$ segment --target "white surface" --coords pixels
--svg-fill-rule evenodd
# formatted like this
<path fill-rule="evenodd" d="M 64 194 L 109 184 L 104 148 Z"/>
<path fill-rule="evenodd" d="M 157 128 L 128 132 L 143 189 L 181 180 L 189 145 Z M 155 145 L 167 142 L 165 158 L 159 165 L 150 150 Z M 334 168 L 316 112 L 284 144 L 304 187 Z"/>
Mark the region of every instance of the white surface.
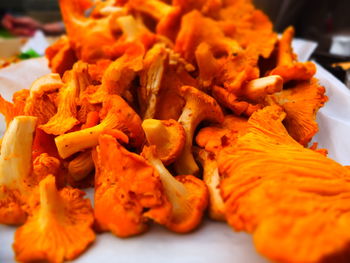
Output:
<path fill-rule="evenodd" d="M 22 53 L 23 52 L 26 52 L 30 50 L 31 49 L 35 51 L 38 54 L 42 56 L 45 54 L 45 51 L 49 44 L 43 32 L 39 30 L 37 30 L 34 35 L 34 36 L 29 39 L 21 48 Z"/>
<path fill-rule="evenodd" d="M 153 226 L 149 232 L 141 236 L 125 239 L 119 239 L 108 233 L 97 236 L 97 240 L 88 251 L 75 261 L 80 263 L 103 262 L 119 262 L 123 263 L 134 262 L 162 262 L 170 263 L 174 262 L 213 263 L 260 263 L 268 262 L 255 252 L 250 235 L 242 233 L 234 233 L 226 224 L 204 220 L 203 226 L 193 233 L 185 235 L 178 235 L 170 232 L 159 226 Z M 318 116 L 320 131 L 315 138 L 322 147 L 328 147 L 331 157 L 345 164 L 350 164 L 350 142 L 347 138 L 347 134 L 350 134 L 350 93 L 345 86 L 322 68 L 318 66 L 317 76 L 322 84 L 326 86 L 330 101 L 321 110 Z M 15 89 L 28 88 L 31 82 L 29 79 L 34 80 L 33 73 L 39 74 L 40 69 L 36 71 L 24 65 L 24 70 L 20 66 L 0 70 L 0 92 L 8 98 Z M 11 245 L 15 228 L 0 225 L 0 263 L 14 263 Z M 296 50 L 302 60 L 306 59 L 315 47 L 313 43 L 297 40 Z M 42 74 L 46 74 L 48 70 L 43 65 L 45 61 L 36 60 L 29 62 L 38 65 L 30 65 L 34 68 L 42 67 Z"/>

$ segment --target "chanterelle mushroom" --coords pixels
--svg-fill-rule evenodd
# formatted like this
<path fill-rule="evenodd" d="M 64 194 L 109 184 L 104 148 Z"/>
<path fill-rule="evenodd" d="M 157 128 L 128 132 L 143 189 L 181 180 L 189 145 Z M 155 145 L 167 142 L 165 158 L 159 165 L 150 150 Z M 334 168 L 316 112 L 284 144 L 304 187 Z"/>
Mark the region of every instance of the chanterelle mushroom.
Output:
<path fill-rule="evenodd" d="M 34 210 L 32 214 L 24 225 L 17 229 L 13 246 L 16 255 L 16 259 L 22 262 L 44 261 L 53 262 L 62 262 L 65 260 L 72 260 L 82 253 L 95 239 L 95 234 L 91 227 L 94 221 L 92 208 L 89 200 L 82 197 L 86 194 L 79 189 L 67 188 L 57 191 L 55 183 L 55 177 L 49 175 L 39 183 L 40 203 Z"/>
<path fill-rule="evenodd" d="M 316 72 L 316 67 L 314 63 L 310 62 L 297 62 L 296 57 L 294 53 L 291 45 L 294 34 L 294 27 L 288 27 L 284 32 L 281 39 L 279 40 L 278 45 L 277 63 L 277 67 L 270 72 L 270 75 L 280 75 L 283 79 L 285 83 L 291 80 L 307 80 L 311 79 Z"/>
<path fill-rule="evenodd" d="M 0 164 L 0 223 L 9 224 L 19 224 L 24 223 L 26 216 L 26 212 L 23 210 L 22 205 L 29 192 L 29 185 L 33 183 L 30 178 L 32 166 L 32 148 L 33 136 L 36 124 L 36 118 L 27 116 L 18 116 L 11 122 L 3 138 L 1 147 Z"/>
<path fill-rule="evenodd" d="M 175 163 L 175 168 L 178 174 L 196 174 L 199 170 L 198 166 L 195 161 L 192 152 L 192 145 L 194 133 L 197 127 L 202 121 L 219 122 L 219 123 L 224 120 L 224 116 L 222 111 L 220 107 L 214 99 L 208 95 L 193 87 L 189 86 L 184 86 L 181 88 L 181 92 L 186 101 L 186 103 L 182 113 L 178 121 L 180 123 L 183 125 L 186 135 L 186 142 L 183 150 L 181 154 Z"/>
<path fill-rule="evenodd" d="M 109 135 L 101 135 L 99 138 L 99 145 L 93 155 L 96 169 L 95 182 L 95 218 L 99 229 L 103 231 L 110 231 L 116 235 L 122 237 L 126 237 L 142 233 L 147 230 L 146 218 L 144 214 L 151 208 L 164 206 L 168 202 L 163 192 L 163 187 L 158 175 L 150 164 L 142 157 L 125 149 L 116 139 Z M 168 212 L 163 211 L 161 222 L 168 218 Z"/>
<path fill-rule="evenodd" d="M 144 132 L 141 126 L 141 119 L 129 105 L 118 95 L 113 95 L 105 100 L 104 105 L 100 113 L 101 119 L 102 119 L 101 123 L 93 127 L 61 135 L 55 138 L 56 145 L 59 153 L 62 158 L 66 158 L 75 153 L 96 146 L 98 143 L 98 138 L 102 131 L 107 130 L 116 129 L 125 133 L 130 138 L 130 144 L 135 147 L 140 147 L 144 141 L 145 137 Z"/>
<path fill-rule="evenodd" d="M 158 173 L 166 194 L 171 204 L 171 213 L 167 220 L 163 222 L 153 215 L 158 215 L 158 209 L 163 209 L 163 207 L 151 209 L 146 215 L 150 218 L 159 223 L 164 225 L 169 229 L 175 232 L 184 233 L 191 231 L 198 226 L 208 203 L 208 191 L 206 186 L 203 181 L 191 175 L 183 175 L 175 177 L 167 170 L 159 158 L 155 157 L 154 148 L 150 147 L 144 147 L 142 154 Z"/>
<path fill-rule="evenodd" d="M 142 126 L 145 132 L 146 138 L 149 144 L 156 146 L 156 151 L 157 155 L 165 165 L 168 165 L 175 161 L 176 159 L 181 153 L 185 144 L 186 137 L 184 129 L 181 124 L 174 120 L 163 120 L 147 119 L 143 121 Z"/>

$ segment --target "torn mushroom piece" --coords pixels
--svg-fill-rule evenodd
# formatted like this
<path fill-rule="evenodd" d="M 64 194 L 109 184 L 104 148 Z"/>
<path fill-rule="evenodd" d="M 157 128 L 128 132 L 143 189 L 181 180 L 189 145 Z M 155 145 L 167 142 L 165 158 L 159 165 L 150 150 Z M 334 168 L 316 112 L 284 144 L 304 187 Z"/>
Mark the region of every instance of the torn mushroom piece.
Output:
<path fill-rule="evenodd" d="M 25 89 L 20 90 L 14 93 L 12 99 L 13 103 L 6 101 L 0 94 L 0 114 L 2 114 L 5 118 L 8 127 L 9 123 L 13 120 L 13 118 L 17 116 L 24 115 L 24 109 L 26 101 L 27 98 L 29 94 L 29 90 Z"/>
<path fill-rule="evenodd" d="M 55 177 L 49 175 L 39 183 L 40 203 L 34 210 L 32 214 L 24 225 L 17 229 L 13 246 L 16 256 L 16 260 L 23 262 L 41 261 L 56 262 L 62 262 L 65 260 L 72 260 L 81 254 L 95 239 L 95 234 L 92 228 L 93 220 L 93 211 L 89 200 L 84 198 L 85 193 L 79 189 L 67 188 L 57 191 L 55 183 Z"/>
<path fill-rule="evenodd" d="M 159 220 L 163 222 L 169 215 L 170 209 L 163 209 L 164 206 L 168 206 L 166 197 L 163 192 L 163 187 L 158 175 L 152 166 L 141 156 L 128 151 L 113 137 L 109 135 L 101 135 L 99 138 L 99 143 L 93 155 L 96 169 L 95 180 L 95 217 L 98 228 L 103 231 L 110 231 L 120 237 L 126 237 L 139 234 L 147 230 L 147 218 L 143 215 L 150 209 L 161 206 L 162 214 L 158 214 Z"/>
<path fill-rule="evenodd" d="M 297 62 L 297 56 L 293 52 L 292 45 L 292 41 L 294 34 L 294 27 L 288 27 L 284 32 L 281 38 L 278 43 L 277 60 L 277 64 L 276 68 L 271 71 L 269 75 L 280 75 L 283 79 L 285 83 L 292 80 L 307 80 L 311 79 L 316 72 L 316 67 L 314 63 L 310 62 Z"/>
<path fill-rule="evenodd" d="M 140 74 L 140 79 L 141 85 L 138 93 L 140 108 L 142 113 L 143 119 L 147 119 L 154 118 L 160 89 L 165 68 L 165 63 L 168 57 L 168 53 L 167 52 L 164 44 L 156 44 L 147 52 L 143 61 L 143 69 Z"/>
<path fill-rule="evenodd" d="M 195 161 L 192 153 L 192 149 L 193 137 L 196 129 L 199 124 L 203 121 L 215 122 L 219 123 L 224 120 L 224 116 L 222 111 L 220 107 L 214 99 L 208 95 L 193 87 L 189 86 L 183 86 L 180 91 L 186 101 L 186 103 L 182 113 L 178 121 L 184 128 L 186 135 L 186 142 L 183 150 L 181 154 L 175 163 L 175 168 L 178 174 L 190 174 L 194 175 L 198 173 L 199 169 Z"/>
<path fill-rule="evenodd" d="M 166 165 L 173 163 L 181 153 L 185 144 L 186 137 L 184 129 L 181 124 L 174 120 L 163 120 L 147 119 L 143 121 L 142 126 L 145 132 L 146 138 L 149 144 L 155 146 L 156 153 L 160 160 Z"/>
<path fill-rule="evenodd" d="M 98 144 L 98 138 L 101 133 L 106 130 L 110 130 L 115 129 L 117 133 L 119 130 L 127 135 L 122 134 L 123 141 L 126 142 L 130 141 L 130 146 L 138 148 L 144 143 L 145 137 L 141 124 L 141 119 L 129 105 L 118 95 L 111 95 L 104 101 L 102 110 L 100 111 L 101 123 L 93 127 L 69 133 L 64 134 L 55 138 L 55 142 L 60 156 L 64 159 L 77 152 L 94 147 Z"/>
<path fill-rule="evenodd" d="M 36 118 L 27 116 L 18 116 L 11 122 L 2 140 L 0 160 L 0 223 L 5 224 L 22 224 L 26 219 L 26 213 L 22 206 L 26 198 L 30 192 L 29 188 L 33 181 L 31 180 L 32 160 L 32 150 L 33 136 L 36 124 Z"/>
<path fill-rule="evenodd" d="M 155 156 L 154 148 L 150 147 L 144 147 L 142 154 L 147 160 L 155 168 L 158 173 L 168 199 L 171 204 L 171 215 L 166 222 L 161 222 L 152 215 L 157 214 L 157 208 L 151 209 L 147 214 L 147 216 L 160 224 L 162 224 L 172 231 L 180 233 L 186 233 L 196 228 L 200 223 L 204 212 L 208 203 L 208 191 L 206 186 L 203 181 L 191 175 L 183 175 L 175 177 L 167 170 L 161 160 Z"/>

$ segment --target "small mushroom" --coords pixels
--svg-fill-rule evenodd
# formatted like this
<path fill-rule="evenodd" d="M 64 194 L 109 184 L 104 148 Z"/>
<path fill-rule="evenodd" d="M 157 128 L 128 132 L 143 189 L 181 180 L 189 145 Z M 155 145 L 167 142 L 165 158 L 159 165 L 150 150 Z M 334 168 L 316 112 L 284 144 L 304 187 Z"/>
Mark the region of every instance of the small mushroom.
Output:
<path fill-rule="evenodd" d="M 175 168 L 178 174 L 197 174 L 199 170 L 198 166 L 195 161 L 192 152 L 192 146 L 193 138 L 195 131 L 197 127 L 202 121 L 217 122 L 221 122 L 225 119 L 222 111 L 220 107 L 214 99 L 208 95 L 193 87 L 189 86 L 183 86 L 180 91 L 186 101 L 186 103 L 182 113 L 178 121 L 184 128 L 186 135 L 186 142 L 183 150 L 181 154 L 175 163 Z"/>
<path fill-rule="evenodd" d="M 316 67 L 314 63 L 310 62 L 297 62 L 296 57 L 294 53 L 291 45 L 294 34 L 294 28 L 290 25 L 283 33 L 282 37 L 279 41 L 278 44 L 277 63 L 277 67 L 271 71 L 269 75 L 280 75 L 283 79 L 285 83 L 291 80 L 307 80 L 311 79 L 316 72 Z"/>
<path fill-rule="evenodd" d="M 154 214 L 158 215 L 157 210 L 160 208 L 155 208 L 148 211 L 146 215 L 156 221 L 157 223 L 162 224 L 172 231 L 180 233 L 186 233 L 196 228 L 201 221 L 205 209 L 206 209 L 208 202 L 208 191 L 206 186 L 203 181 L 191 175 L 184 175 L 173 177 L 171 173 L 167 170 L 161 160 L 155 155 L 154 148 L 150 147 L 144 147 L 142 154 L 155 169 L 159 175 L 161 181 L 166 195 L 172 207 L 171 212 L 166 221 L 159 221 L 159 219 L 154 217 Z"/>
<path fill-rule="evenodd" d="M 141 126 L 141 119 L 129 105 L 118 95 L 112 95 L 104 101 L 100 116 L 102 120 L 100 124 L 89 128 L 61 135 L 55 138 L 55 142 L 60 156 L 64 159 L 77 152 L 96 146 L 98 143 L 98 137 L 103 131 L 108 130 L 115 129 L 122 141 L 126 142 L 130 140 L 131 147 L 139 147 L 143 144 L 145 137 L 144 132 Z M 122 132 L 117 132 L 119 130 Z"/>
<path fill-rule="evenodd" d="M 184 129 L 181 124 L 174 120 L 163 120 L 147 119 L 143 121 L 142 126 L 145 132 L 146 138 L 149 144 L 156 146 L 156 153 L 160 160 L 166 165 L 173 163 L 181 153 L 183 149 L 185 143 L 186 137 Z"/>

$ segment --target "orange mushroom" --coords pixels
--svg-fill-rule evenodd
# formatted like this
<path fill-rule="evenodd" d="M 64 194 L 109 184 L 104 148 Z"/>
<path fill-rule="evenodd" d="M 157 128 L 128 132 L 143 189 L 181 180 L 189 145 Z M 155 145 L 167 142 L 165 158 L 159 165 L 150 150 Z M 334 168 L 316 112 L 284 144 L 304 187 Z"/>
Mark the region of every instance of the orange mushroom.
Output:
<path fill-rule="evenodd" d="M 59 75 L 54 73 L 52 73 L 39 78 L 31 85 L 29 97 L 27 98 L 25 107 L 24 108 L 24 113 L 30 116 L 34 116 L 38 118 L 38 125 L 45 124 L 56 114 L 57 108 L 54 102 L 49 95 L 52 93 L 56 92 L 61 89 L 64 85 Z"/>
<path fill-rule="evenodd" d="M 203 121 L 217 122 L 221 123 L 224 119 L 223 113 L 220 107 L 214 99 L 206 94 L 195 88 L 190 86 L 183 86 L 181 89 L 181 93 L 186 100 L 186 104 L 180 117 L 178 121 L 184 128 L 186 135 L 186 142 L 183 150 L 181 154 L 175 163 L 175 168 L 178 174 L 197 174 L 199 170 L 198 166 L 193 158 L 192 149 L 193 136 L 198 125 Z"/>
<path fill-rule="evenodd" d="M 232 92 L 230 92 L 224 88 L 218 86 L 214 86 L 212 90 L 213 97 L 224 107 L 228 108 L 229 109 L 235 114 L 239 116 L 242 115 L 249 116 L 255 111 L 263 107 L 262 106 L 262 105 L 257 104 L 253 104 L 238 98 L 239 97 Z"/>
<path fill-rule="evenodd" d="M 145 159 L 138 155 L 130 152 L 120 145 L 116 139 L 109 135 L 101 135 L 99 138 L 99 144 L 94 155 L 94 160 L 96 169 L 95 182 L 95 218 L 99 229 L 103 231 L 110 231 L 120 237 L 126 237 L 139 234 L 147 230 L 146 217 L 144 217 L 145 210 L 163 206 L 167 202 L 160 179 L 152 166 L 147 163 Z M 166 219 L 169 215 L 166 213 L 161 216 Z"/>
<path fill-rule="evenodd" d="M 59 191 L 56 189 L 55 178 L 51 175 L 49 175 L 39 183 L 40 203 L 34 210 L 32 214 L 24 225 L 17 229 L 15 233 L 15 240 L 13 246 L 16 256 L 16 260 L 23 262 L 41 261 L 56 262 L 62 262 L 65 260 L 72 260 L 81 254 L 95 239 L 95 234 L 92 229 L 92 225 L 94 220 L 92 208 L 89 200 L 83 198 L 85 194 L 83 191 L 71 188 L 65 188 Z"/>
<path fill-rule="evenodd" d="M 164 166 L 160 159 L 156 156 L 152 147 L 144 147 L 142 154 L 155 169 L 159 175 L 161 181 L 163 185 L 165 193 L 172 207 L 170 216 L 168 216 L 166 221 L 161 221 L 153 216 L 154 212 L 157 216 L 157 208 L 154 208 L 155 211 L 150 210 L 146 215 L 160 224 L 162 224 L 172 231 L 180 233 L 186 233 L 196 228 L 200 223 L 205 209 L 206 209 L 208 202 L 208 191 L 206 186 L 203 181 L 191 175 L 184 175 L 173 177 L 170 173 Z"/>
<path fill-rule="evenodd" d="M 310 62 L 296 62 L 296 56 L 293 52 L 292 46 L 291 45 L 294 34 L 294 27 L 288 27 L 283 33 L 282 38 L 279 40 L 278 44 L 277 63 L 277 67 L 270 72 L 270 75 L 280 75 L 283 79 L 285 83 L 291 80 L 307 80 L 311 79 L 316 72 L 316 67 L 314 63 Z"/>
<path fill-rule="evenodd" d="M 65 72 L 63 78 L 64 86 L 59 90 L 58 97 L 58 105 L 56 114 L 50 118 L 48 122 L 39 126 L 43 130 L 47 133 L 55 135 L 60 135 L 66 132 L 72 128 L 80 122 L 76 119 L 77 111 L 77 98 L 79 94 L 79 87 L 76 81 L 76 73 L 72 70 Z"/>
<path fill-rule="evenodd" d="M 224 204 L 220 192 L 220 187 L 221 177 L 218 169 L 217 158 L 221 151 L 227 147 L 231 147 L 235 144 L 238 137 L 246 133 L 248 124 L 247 119 L 230 115 L 226 115 L 223 123 L 215 126 L 205 127 L 199 131 L 196 137 L 196 142 L 202 149 L 196 151 L 197 157 L 201 163 L 203 168 L 203 180 L 207 186 L 209 191 L 209 216 L 215 220 L 225 220 L 225 213 Z"/>
<path fill-rule="evenodd" d="M 165 69 L 165 63 L 168 57 L 168 52 L 167 52 L 164 44 L 156 44 L 147 52 L 143 61 L 143 69 L 140 74 L 140 79 L 141 85 L 138 93 L 139 97 L 140 106 L 143 118 L 146 119 L 154 118 L 156 112 L 156 108 L 159 98 L 158 94 L 160 90 Z"/>
<path fill-rule="evenodd" d="M 273 95 L 267 99 L 273 104 L 277 103 L 279 105 L 283 107 L 287 115 L 284 121 L 285 126 L 291 136 L 300 143 L 305 146 L 309 143 L 312 138 L 318 131 L 318 126 L 316 120 L 316 114 L 328 99 L 325 93 L 325 87 L 320 86 L 317 79 L 313 78 L 311 80 L 300 82 L 291 87 Z"/>
<path fill-rule="evenodd" d="M 126 11 L 124 10 L 117 10 L 107 16 L 99 18 L 85 17 L 85 11 L 92 6 L 93 2 L 88 0 L 60 0 L 59 3 L 63 20 L 65 24 L 70 43 L 76 54 L 77 58 L 87 62 L 92 63 L 100 59 L 112 58 L 116 56 L 113 52 L 113 47 L 116 43 L 117 38 L 115 36 L 111 26 L 115 24 L 115 19 L 121 15 L 125 15 Z"/>
<path fill-rule="evenodd" d="M 135 77 L 137 72 L 141 70 L 143 66 L 142 62 L 143 56 L 145 51 L 143 46 L 138 44 L 129 44 L 128 47 L 123 55 L 109 65 L 104 73 L 101 81 L 101 85 L 96 91 L 96 92 L 88 96 L 88 101 L 91 103 L 101 103 L 107 97 L 112 94 L 123 95 L 125 91 L 127 91 L 132 81 Z"/>
<path fill-rule="evenodd" d="M 24 223 L 27 214 L 24 208 L 25 200 L 31 192 L 30 185 L 34 183 L 31 177 L 32 162 L 31 158 L 32 154 L 32 149 L 33 135 L 36 123 L 36 118 L 27 116 L 18 116 L 13 119 L 6 131 L 2 141 L 0 159 L 0 223 L 5 224 L 19 224 Z"/>
<path fill-rule="evenodd" d="M 174 39 L 178 30 L 179 25 L 179 21 L 181 17 L 181 10 L 178 6 L 173 6 L 158 0 L 150 0 L 146 1 L 138 0 L 129 0 L 128 5 L 131 9 L 148 15 L 157 21 L 157 25 L 155 30 L 158 34 L 163 35 L 171 39 Z"/>
<path fill-rule="evenodd" d="M 156 147 L 155 151 L 160 160 L 166 165 L 173 163 L 181 153 L 185 144 L 186 137 L 184 129 L 181 124 L 174 120 L 163 120 L 147 119 L 143 121 L 142 126 L 145 132 L 146 138 L 149 144 Z"/>
<path fill-rule="evenodd" d="M 204 150 L 200 150 L 198 153 L 198 158 L 202 164 L 203 170 L 203 180 L 207 187 L 209 192 L 209 214 L 210 218 L 216 220 L 221 221 L 225 221 L 224 203 L 220 194 L 220 177 L 217 162 L 215 158 L 215 155 Z"/>
<path fill-rule="evenodd" d="M 50 66 L 52 72 L 54 73 L 58 73 L 59 75 L 63 76 L 64 72 L 69 70 L 72 69 L 73 65 L 77 60 L 74 50 L 71 45 L 67 36 L 63 35 L 65 36 L 60 37 L 57 41 L 46 49 L 45 54 L 45 55 L 49 62 L 49 68 Z"/>
<path fill-rule="evenodd" d="M 88 175 L 94 170 L 94 163 L 92 158 L 91 151 L 87 150 L 89 151 L 82 152 L 76 157 L 68 163 L 68 171 L 69 175 L 73 178 L 74 181 L 79 181 L 83 179 Z"/>
<path fill-rule="evenodd" d="M 105 130 L 116 129 L 125 133 L 129 138 L 129 139 L 123 134 L 123 141 L 130 141 L 131 146 L 136 147 L 140 147 L 144 142 L 145 137 L 144 132 L 141 126 L 141 119 L 129 105 L 118 95 L 111 95 L 104 102 L 103 107 L 100 113 L 101 123 L 95 126 L 81 130 L 64 134 L 55 138 L 55 142 L 60 156 L 64 159 L 77 152 L 94 147 L 98 144 L 98 136 Z"/>
<path fill-rule="evenodd" d="M 304 147 L 290 137 L 282 122 L 286 115 L 279 106 L 269 106 L 253 114 L 248 121 L 248 129 L 245 135 L 239 137 L 234 145 L 223 150 L 218 158 L 219 170 L 222 177 L 221 186 L 221 192 L 225 205 L 226 218 L 231 226 L 237 231 L 246 231 L 252 233 L 256 249 L 271 260 L 281 262 L 321 262 L 334 257 L 348 259 L 348 245 L 350 241 L 350 234 L 347 226 L 350 219 L 350 170 L 319 153 Z"/>
<path fill-rule="evenodd" d="M 241 51 L 241 47 L 239 45 L 234 39 L 226 37 L 224 33 L 220 28 L 218 22 L 210 18 L 203 16 L 198 10 L 194 10 L 182 16 L 181 27 L 176 40 L 174 50 L 192 64 L 195 60 L 195 52 L 200 43 L 204 42 L 208 44 L 213 51 L 214 56 L 221 56 L 223 53 L 225 56 L 229 56 L 235 54 Z"/>
<path fill-rule="evenodd" d="M 29 90 L 24 89 L 14 93 L 12 99 L 13 103 L 11 103 L 7 101 L 0 95 L 0 114 L 4 115 L 7 125 L 9 125 L 9 124 L 13 118 L 17 116 L 24 115 L 24 109 L 26 101 L 27 98 L 29 94 Z"/>

